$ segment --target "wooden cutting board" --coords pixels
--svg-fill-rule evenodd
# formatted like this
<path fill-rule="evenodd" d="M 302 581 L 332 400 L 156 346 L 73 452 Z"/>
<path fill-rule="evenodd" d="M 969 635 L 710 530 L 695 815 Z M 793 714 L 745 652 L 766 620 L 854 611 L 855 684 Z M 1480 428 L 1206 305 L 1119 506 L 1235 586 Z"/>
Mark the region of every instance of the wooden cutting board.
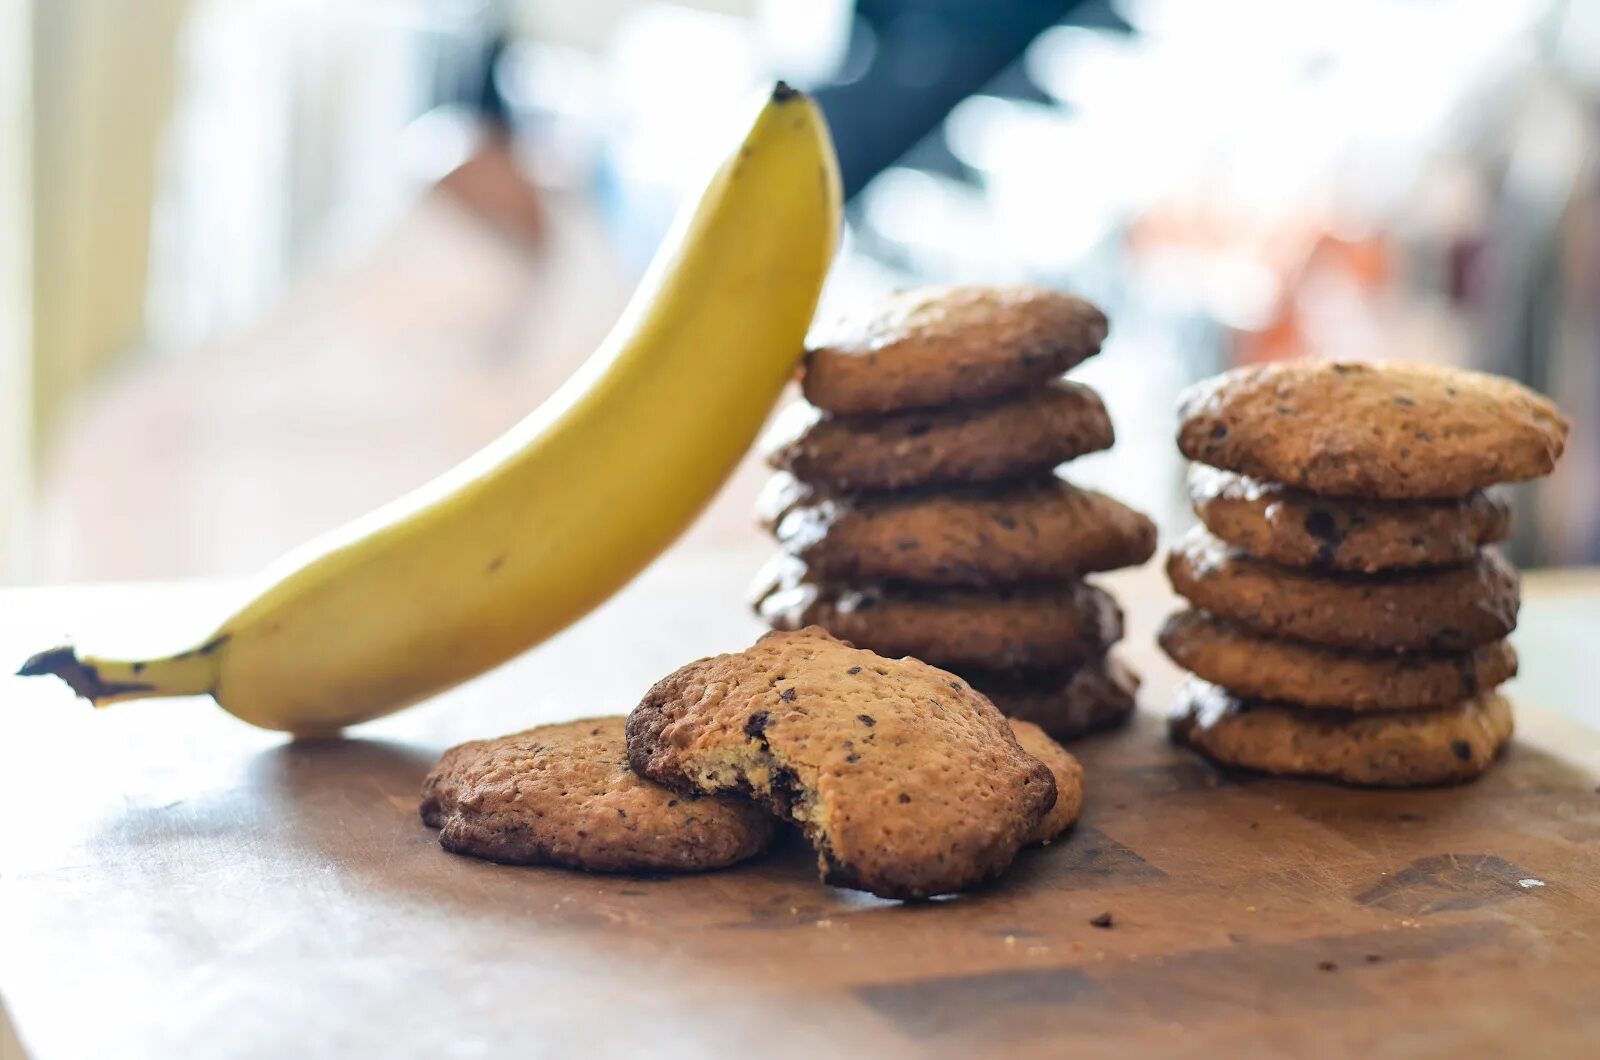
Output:
<path fill-rule="evenodd" d="M 734 606 L 753 555 L 667 561 L 589 621 L 504 671 L 339 743 L 292 745 L 238 723 L 201 701 L 129 705 L 94 714 L 45 683 L 7 682 L 0 712 L 0 788 L 7 819 L 0 851 L 0 992 L 23 1045 L 39 1057 L 630 1055 L 1252 1055 L 1343 1056 L 1594 1055 L 1600 1024 L 1600 734 L 1523 703 L 1517 746 L 1488 778 L 1467 787 L 1395 793 L 1224 775 L 1167 745 L 1153 712 L 1126 731 L 1077 744 L 1090 778 L 1085 818 L 1067 840 L 1026 854 L 1002 881 L 982 893 L 912 906 L 818 886 L 810 856 L 797 841 L 747 867 L 705 876 L 602 876 L 496 866 L 445 854 L 415 816 L 419 780 L 443 745 L 559 717 L 625 710 L 651 680 L 689 657 L 746 643 L 757 630 Z M 183 616 L 221 603 L 220 586 L 19 591 L 0 595 L 0 647 L 7 662 L 67 628 L 155 636 Z M 1150 674 L 1144 707 L 1160 708 L 1172 675 L 1154 659 L 1147 633 L 1168 605 L 1151 573 L 1115 580 L 1134 618 L 1128 653 Z M 1542 594 L 1530 588 L 1529 617 L 1539 618 Z"/>

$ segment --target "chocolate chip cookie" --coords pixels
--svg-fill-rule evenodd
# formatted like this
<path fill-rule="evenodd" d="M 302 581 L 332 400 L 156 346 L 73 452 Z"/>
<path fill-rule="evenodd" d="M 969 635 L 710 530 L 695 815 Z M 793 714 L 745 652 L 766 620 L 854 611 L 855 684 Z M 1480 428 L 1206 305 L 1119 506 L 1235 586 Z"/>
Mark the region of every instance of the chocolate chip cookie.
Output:
<path fill-rule="evenodd" d="M 1193 679 L 1180 690 L 1177 711 L 1170 721 L 1173 739 L 1220 763 L 1270 773 L 1328 778 L 1358 785 L 1396 787 L 1431 785 L 1471 780 L 1484 772 L 1510 738 L 1513 726 L 1509 702 L 1492 691 L 1439 710 L 1343 714 L 1301 710 L 1282 704 L 1242 699 L 1215 685 Z"/>
<path fill-rule="evenodd" d="M 767 634 L 748 650 L 690 663 L 654 685 L 628 718 L 628 757 L 636 772 L 681 791 L 742 792 L 800 827 L 816 850 L 823 881 L 891 898 L 914 899 L 969 889 L 1005 870 L 1057 799 L 1051 769 L 1022 749 L 1003 717 L 963 680 L 914 659 L 890 660 L 840 642 L 817 629 Z"/>
<path fill-rule="evenodd" d="M 1037 672 L 965 670 L 961 673 L 1008 717 L 1036 724 L 1056 740 L 1069 740 L 1126 723 L 1136 708 L 1135 695 L 1140 683 L 1136 674 L 1116 657 L 1107 655 L 1067 670 Z"/>
<path fill-rule="evenodd" d="M 1497 640 L 1457 654 L 1361 653 L 1262 636 L 1239 624 L 1193 610 L 1171 615 L 1158 636 L 1163 650 L 1181 667 L 1242 697 L 1287 702 L 1306 707 L 1360 711 L 1413 709 L 1448 706 L 1497 687 L 1517 674 L 1517 655 L 1507 640 Z"/>
<path fill-rule="evenodd" d="M 888 656 L 912 656 L 953 669 L 1067 668 L 1098 658 L 1122 635 L 1122 614 L 1112 598 L 1094 586 L 1079 582 L 986 591 L 917 588 L 908 586 L 843 587 L 809 580 L 803 564 L 777 564 L 761 579 L 756 595 L 756 611 L 773 628 L 791 630 L 814 624 L 850 642 Z"/>
<path fill-rule="evenodd" d="M 979 404 L 869 416 L 836 417 L 804 403 L 795 403 L 779 413 L 762 441 L 770 466 L 793 473 L 801 480 L 836 491 L 889 491 L 921 486 L 990 482 L 1030 476 L 1085 454 L 1109 448 L 1114 442 L 1114 430 L 1104 405 L 1095 391 L 1078 383 L 1058 379 L 1017 397 Z"/>
<path fill-rule="evenodd" d="M 1189 472 L 1189 493 L 1196 514 L 1215 536 L 1256 556 L 1285 565 L 1370 573 L 1388 569 L 1452 565 L 1470 561 L 1480 546 L 1505 540 L 1511 532 L 1512 512 L 1506 501 L 1479 490 L 1458 499 L 1391 501 L 1322 497 L 1195 463 Z"/>
<path fill-rule="evenodd" d="M 719 796 L 684 795 L 637 776 L 628 765 L 623 716 L 551 724 L 495 739 L 470 742 L 449 749 L 425 779 L 420 810 L 424 823 L 438 829 L 443 849 L 508 864 L 548 864 L 595 871 L 695 871 L 724 867 L 753 856 L 768 846 L 776 830 L 773 818 L 745 800 Z"/>
<path fill-rule="evenodd" d="M 1370 498 L 1405 499 L 1461 497 L 1496 483 L 1532 479 L 1549 473 L 1562 453 L 1569 425 L 1550 401 L 1510 380 L 1482 373 L 1419 364 L 1298 362 L 1239 368 L 1190 388 L 1180 399 L 1179 449 L 1192 460 L 1318 494 Z"/>
<path fill-rule="evenodd" d="M 1464 652 L 1507 636 L 1515 626 L 1520 600 L 1518 575 L 1492 547 L 1481 550 L 1473 561 L 1461 566 L 1376 575 L 1318 574 L 1272 564 L 1231 548 L 1198 527 L 1170 553 L 1166 570 L 1175 590 L 1198 608 L 1240 623 L 1260 633 L 1360 651 Z"/>
<path fill-rule="evenodd" d="M 841 321 L 806 356 L 802 387 L 807 400 L 823 410 L 847 415 L 888 412 L 974 402 L 1019 393 L 1061 374 L 1098 351 L 1109 327 L 1103 312 L 1079 298 L 1032 286 L 962 286 L 913 289 L 893 296 L 866 317 Z"/>
<path fill-rule="evenodd" d="M 1046 765 L 1054 777 L 1057 795 L 1053 807 L 1039 822 L 1029 839 L 1029 844 L 1045 844 L 1065 833 L 1077 820 L 1081 812 L 1083 800 L 1083 770 L 1078 760 L 1035 724 L 1013 718 L 1009 720 L 1011 729 L 1022 749 Z"/>
<path fill-rule="evenodd" d="M 976 486 L 941 492 L 859 496 L 816 494 L 808 501 L 791 502 L 773 532 L 783 550 L 805 562 L 814 578 L 845 583 L 905 582 L 962 587 L 987 587 L 1045 580 L 1071 580 L 1087 573 L 1138 565 L 1149 559 L 1156 547 L 1156 527 L 1147 517 L 1106 495 L 1048 476 L 1039 480 L 995 486 Z"/>

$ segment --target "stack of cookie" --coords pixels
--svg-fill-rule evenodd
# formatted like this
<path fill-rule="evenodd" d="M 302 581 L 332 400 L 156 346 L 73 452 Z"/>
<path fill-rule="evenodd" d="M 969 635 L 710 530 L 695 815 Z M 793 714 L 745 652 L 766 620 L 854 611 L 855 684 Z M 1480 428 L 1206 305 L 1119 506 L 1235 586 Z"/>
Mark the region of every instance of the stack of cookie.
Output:
<path fill-rule="evenodd" d="M 1104 494 L 1073 486 L 1055 475 L 1058 464 L 1113 445 L 1113 427 L 1097 394 L 1058 376 L 1098 351 L 1108 327 L 1102 312 L 1078 298 L 1034 287 L 955 287 L 914 290 L 897 295 L 866 320 L 846 322 L 807 356 L 802 401 L 781 413 L 764 445 L 776 474 L 760 502 L 760 517 L 783 549 L 758 582 L 756 610 L 775 629 L 820 625 L 837 636 L 887 656 L 914 656 L 966 678 L 1006 713 L 1035 723 L 1057 739 L 1114 725 L 1130 715 L 1137 680 L 1106 651 L 1122 634 L 1122 613 L 1108 593 L 1082 580 L 1085 574 L 1141 564 L 1154 552 L 1156 533 L 1151 520 Z"/>
<path fill-rule="evenodd" d="M 1170 617 L 1159 638 L 1165 651 L 1191 674 L 1171 723 L 1174 738 L 1221 763 L 1275 773 L 1320 776 L 1363 785 L 1410 786 L 1469 780 L 1485 771 L 1513 730 L 1510 705 L 1495 689 L 1516 672 L 1516 655 L 1507 641 L 1519 609 L 1519 576 L 1492 545 L 1510 534 L 1510 510 L 1485 488 L 1548 474 L 1563 450 L 1568 426 L 1551 402 L 1510 381 L 1474 372 L 1401 364 L 1306 363 L 1243 368 L 1198 385 L 1181 399 L 1179 447 L 1194 462 L 1188 488 L 1202 524 L 1171 552 L 1167 568 L 1173 587 L 1196 608 Z"/>

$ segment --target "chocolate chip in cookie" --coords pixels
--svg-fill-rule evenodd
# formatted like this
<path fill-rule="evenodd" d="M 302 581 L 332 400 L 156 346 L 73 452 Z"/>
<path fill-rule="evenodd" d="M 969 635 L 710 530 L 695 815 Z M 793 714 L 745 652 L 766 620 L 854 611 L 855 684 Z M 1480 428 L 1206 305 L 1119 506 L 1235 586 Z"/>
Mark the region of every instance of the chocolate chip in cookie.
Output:
<path fill-rule="evenodd" d="M 635 775 L 628 765 L 624 717 L 616 716 L 547 725 L 495 739 L 469 742 L 449 749 L 424 781 L 420 815 L 428 826 L 440 829 L 440 844 L 447 850 L 509 864 L 547 864 L 594 871 L 693 871 L 720 868 L 749 858 L 767 848 L 776 830 L 773 818 L 748 802 L 737 798 L 686 796 Z"/>
<path fill-rule="evenodd" d="M 1178 447 L 1192 460 L 1317 494 L 1384 499 L 1455 498 L 1498 483 L 1527 480 L 1549 474 L 1563 450 L 1570 425 L 1548 399 L 1510 380 L 1477 372 L 1428 365 L 1393 363 L 1292 362 L 1239 368 L 1194 386 L 1180 398 Z"/>
<path fill-rule="evenodd" d="M 969 889 L 1004 871 L 1053 805 L 1057 794 L 1050 768 L 1022 750 L 1003 717 L 964 681 L 915 659 L 889 660 L 841 642 L 818 629 L 770 633 L 747 650 L 689 664 L 657 682 L 627 721 L 629 761 L 640 774 L 682 791 L 742 793 L 800 826 L 815 849 L 824 882 L 871 891 L 883 897 L 913 899 Z"/>
<path fill-rule="evenodd" d="M 1438 500 L 1392 501 L 1323 497 L 1195 463 L 1189 473 L 1189 493 L 1196 514 L 1215 536 L 1258 557 L 1289 566 L 1369 573 L 1390 569 L 1453 565 L 1472 561 L 1479 547 L 1506 539 L 1511 532 L 1512 510 L 1502 498 L 1477 490 L 1463 497 Z"/>
<path fill-rule="evenodd" d="M 806 398 L 816 407 L 839 414 L 866 414 L 976 402 L 1018 393 L 1047 382 L 1097 352 L 1109 329 L 1105 315 L 1083 299 L 1033 286 L 956 286 L 913 289 L 895 295 L 862 318 L 841 320 L 806 357 L 802 386 Z"/>

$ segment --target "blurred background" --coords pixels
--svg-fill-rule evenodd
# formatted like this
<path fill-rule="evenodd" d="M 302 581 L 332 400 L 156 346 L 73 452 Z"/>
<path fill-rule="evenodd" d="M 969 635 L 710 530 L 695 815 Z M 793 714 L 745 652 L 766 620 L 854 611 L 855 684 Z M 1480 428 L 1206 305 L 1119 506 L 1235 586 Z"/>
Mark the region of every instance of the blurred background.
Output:
<path fill-rule="evenodd" d="M 1600 0 L 1355 0 L 1286 4 L 1264 0 L 698 0 L 343 0 L 0 0 L 0 576 L 17 583 L 238 574 L 446 469 L 536 406 L 605 334 L 682 196 L 696 185 L 753 90 L 779 76 L 818 93 L 835 132 L 849 197 L 849 229 L 825 313 L 922 281 L 1032 281 L 1079 291 L 1108 309 L 1113 338 L 1077 375 L 1103 392 L 1119 429 L 1117 449 L 1074 464 L 1075 480 L 1112 487 L 1172 530 L 1187 525 L 1171 408 L 1186 383 L 1238 363 L 1293 357 L 1385 357 L 1465 364 L 1514 376 L 1556 397 L 1576 426 L 1557 476 L 1520 492 L 1516 559 L 1527 565 L 1600 562 Z M 749 466 L 692 532 L 689 547 L 757 541 L 747 513 L 761 474 Z"/>

